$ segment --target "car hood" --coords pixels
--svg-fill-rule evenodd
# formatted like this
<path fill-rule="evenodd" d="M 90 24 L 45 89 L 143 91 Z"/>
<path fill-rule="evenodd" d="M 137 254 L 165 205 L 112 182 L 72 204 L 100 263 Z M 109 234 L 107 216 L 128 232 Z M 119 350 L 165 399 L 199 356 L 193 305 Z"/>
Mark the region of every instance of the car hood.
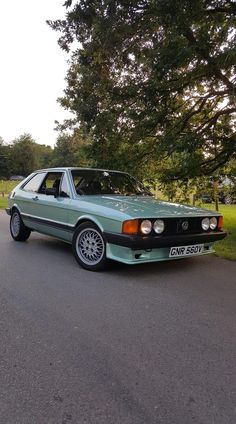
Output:
<path fill-rule="evenodd" d="M 99 196 L 81 196 L 86 202 L 95 204 L 98 206 L 108 208 L 120 213 L 122 213 L 132 218 L 152 218 L 159 217 L 157 218 L 174 217 L 172 216 L 181 217 L 207 216 L 220 215 L 217 212 L 182 204 L 161 201 L 149 196 L 113 196 L 109 195 Z"/>

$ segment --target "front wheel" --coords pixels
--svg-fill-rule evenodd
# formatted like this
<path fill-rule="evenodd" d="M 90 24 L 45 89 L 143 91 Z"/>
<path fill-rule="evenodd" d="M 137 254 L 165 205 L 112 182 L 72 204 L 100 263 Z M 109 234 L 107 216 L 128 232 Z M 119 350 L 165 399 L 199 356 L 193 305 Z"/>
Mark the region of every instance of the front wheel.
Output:
<path fill-rule="evenodd" d="M 16 241 L 26 241 L 29 237 L 31 233 L 31 230 L 25 226 L 23 222 L 19 212 L 16 209 L 12 211 L 10 222 L 10 231 L 12 238 Z"/>
<path fill-rule="evenodd" d="M 98 271 L 104 269 L 107 264 L 106 251 L 106 244 L 102 234 L 96 225 L 90 222 L 86 222 L 82 224 L 75 230 L 72 242 L 72 247 L 74 255 L 78 263 L 84 268 L 91 271 Z"/>

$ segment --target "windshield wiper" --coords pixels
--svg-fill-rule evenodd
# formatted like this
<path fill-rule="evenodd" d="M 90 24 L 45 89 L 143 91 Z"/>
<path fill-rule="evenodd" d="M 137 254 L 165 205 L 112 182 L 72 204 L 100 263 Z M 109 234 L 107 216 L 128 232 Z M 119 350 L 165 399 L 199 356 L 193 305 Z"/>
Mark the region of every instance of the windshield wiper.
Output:
<path fill-rule="evenodd" d="M 148 192 L 145 191 L 141 192 L 135 194 L 138 196 L 149 196 L 153 197 L 153 194 L 152 194 Z"/>

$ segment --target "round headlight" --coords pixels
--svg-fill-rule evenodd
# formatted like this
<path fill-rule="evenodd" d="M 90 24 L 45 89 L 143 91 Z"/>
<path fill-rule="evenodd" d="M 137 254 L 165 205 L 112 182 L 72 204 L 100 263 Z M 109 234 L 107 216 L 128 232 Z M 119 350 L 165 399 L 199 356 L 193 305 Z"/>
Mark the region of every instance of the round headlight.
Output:
<path fill-rule="evenodd" d="M 208 230 L 210 226 L 210 222 L 209 218 L 205 218 L 203 219 L 202 220 L 201 225 L 203 230 L 207 231 Z"/>
<path fill-rule="evenodd" d="M 148 233 L 149 235 L 152 230 L 152 224 L 150 220 L 143 220 L 140 227 L 141 232 L 146 235 L 147 235 Z"/>
<path fill-rule="evenodd" d="M 154 230 L 157 234 L 161 234 L 164 231 L 165 225 L 163 220 L 158 219 L 158 220 L 155 221 L 153 226 Z"/>
<path fill-rule="evenodd" d="M 210 227 L 213 231 L 217 226 L 217 221 L 216 217 L 212 217 L 210 220 Z"/>

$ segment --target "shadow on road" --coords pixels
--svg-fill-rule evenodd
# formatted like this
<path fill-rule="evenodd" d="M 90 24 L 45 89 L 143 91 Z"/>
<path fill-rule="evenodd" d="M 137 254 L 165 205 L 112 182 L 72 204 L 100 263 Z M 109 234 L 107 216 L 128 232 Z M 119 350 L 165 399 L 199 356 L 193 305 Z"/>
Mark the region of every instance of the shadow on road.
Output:
<path fill-rule="evenodd" d="M 170 276 L 180 272 L 195 271 L 198 269 L 200 264 L 207 262 L 212 259 L 211 254 L 210 256 L 171 260 L 172 261 L 165 261 L 133 265 L 128 265 L 114 261 L 110 261 L 107 268 L 104 272 L 105 274 L 110 276 L 114 275 L 124 278 L 129 277 L 141 278 L 149 276 L 167 274 Z M 49 237 L 33 234 L 27 243 L 27 251 L 29 247 L 32 254 L 32 250 L 37 249 L 35 252 L 40 248 L 41 253 L 48 255 L 52 255 L 52 260 L 60 254 L 60 261 L 63 261 L 65 266 L 76 267 L 81 271 L 81 267 L 76 262 L 73 257 L 71 245 L 59 240 Z"/>

